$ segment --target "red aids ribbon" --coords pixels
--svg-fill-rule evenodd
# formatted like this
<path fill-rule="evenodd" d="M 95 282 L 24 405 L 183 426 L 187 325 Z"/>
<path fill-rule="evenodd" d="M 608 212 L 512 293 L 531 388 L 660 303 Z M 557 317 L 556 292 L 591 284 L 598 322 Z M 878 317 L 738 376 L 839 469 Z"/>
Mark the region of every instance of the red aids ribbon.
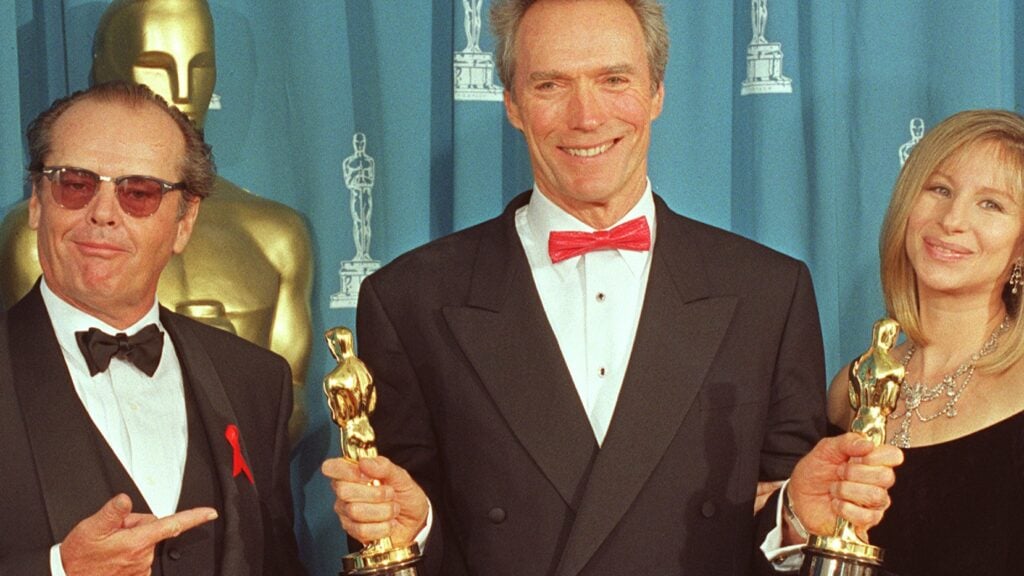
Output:
<path fill-rule="evenodd" d="M 591 232 L 551 232 L 549 236 L 549 255 L 553 264 L 594 250 L 612 249 L 622 249 L 634 251 L 645 251 L 650 249 L 650 230 L 645 217 L 641 216 L 607 230 Z"/>
<path fill-rule="evenodd" d="M 249 480 L 252 485 L 254 481 L 253 475 L 241 452 L 240 439 L 240 434 L 237 426 L 233 424 L 229 424 L 226 428 L 225 437 L 233 450 L 233 469 L 232 474 L 234 478 L 243 472 Z"/>

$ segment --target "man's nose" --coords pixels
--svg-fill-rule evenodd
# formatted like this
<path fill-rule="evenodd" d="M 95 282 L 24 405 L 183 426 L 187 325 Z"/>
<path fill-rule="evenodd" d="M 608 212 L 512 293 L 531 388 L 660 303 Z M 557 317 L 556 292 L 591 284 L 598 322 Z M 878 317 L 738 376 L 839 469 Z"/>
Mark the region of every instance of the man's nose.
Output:
<path fill-rule="evenodd" d="M 95 224 L 102 226 L 112 226 L 118 223 L 122 215 L 118 203 L 115 187 L 112 182 L 100 182 L 95 195 L 86 208 L 90 221 Z"/>
<path fill-rule="evenodd" d="M 576 88 L 570 97 L 568 113 L 570 127 L 583 130 L 592 130 L 603 124 L 606 114 L 605 105 L 597 87 L 583 85 Z"/>

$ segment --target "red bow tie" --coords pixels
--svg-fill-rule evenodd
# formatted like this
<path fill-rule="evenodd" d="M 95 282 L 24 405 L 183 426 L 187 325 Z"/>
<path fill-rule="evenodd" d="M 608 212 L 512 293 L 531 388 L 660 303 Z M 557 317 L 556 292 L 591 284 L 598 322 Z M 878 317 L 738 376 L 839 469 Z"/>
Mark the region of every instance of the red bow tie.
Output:
<path fill-rule="evenodd" d="M 551 232 L 549 236 L 549 255 L 553 264 L 594 250 L 614 249 L 622 249 L 634 251 L 646 251 L 650 249 L 650 231 L 645 217 L 641 216 L 607 230 L 592 232 Z"/>

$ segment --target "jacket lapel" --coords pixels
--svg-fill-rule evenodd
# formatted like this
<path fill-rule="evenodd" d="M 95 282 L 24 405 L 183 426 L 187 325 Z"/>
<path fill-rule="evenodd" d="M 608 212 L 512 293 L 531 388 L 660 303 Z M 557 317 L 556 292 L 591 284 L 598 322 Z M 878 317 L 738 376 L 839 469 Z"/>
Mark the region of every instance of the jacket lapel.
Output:
<path fill-rule="evenodd" d="M 210 440 L 214 466 L 223 496 L 224 510 L 220 511 L 224 524 L 224 544 L 220 574 L 260 574 L 263 555 L 262 523 L 257 490 L 244 475 L 233 477 L 233 449 L 224 436 L 228 426 L 238 421 L 225 391 L 223 383 L 215 369 L 211 357 L 188 322 L 161 307 L 161 321 L 172 339 L 183 370 L 193 389 L 198 413 Z M 245 446 L 245 437 L 243 429 L 240 440 L 243 458 L 251 462 Z"/>
<path fill-rule="evenodd" d="M 98 511 L 112 495 L 96 439 L 101 437 L 77 395 L 42 299 L 38 283 L 27 296 L 9 311 L 8 326 L 14 389 L 24 413 L 24 420 L 54 541 L 59 542 L 80 521 Z"/>
<path fill-rule="evenodd" d="M 483 234 L 475 264 L 467 306 L 447 307 L 443 312 L 449 327 L 512 431 L 568 505 L 575 510 L 597 447 L 593 433 L 545 314 L 514 226 L 514 212 L 529 196 L 522 196 L 510 204 L 500 221 L 502 234 Z"/>
<path fill-rule="evenodd" d="M 629 365 L 606 439 L 596 460 L 557 572 L 558 576 L 574 576 L 579 573 L 628 510 L 667 449 L 692 405 L 730 323 L 736 303 L 734 296 L 712 294 L 706 280 L 701 256 L 685 235 L 683 220 L 673 215 L 659 198 L 657 202 L 658 231 L 644 303 Z"/>

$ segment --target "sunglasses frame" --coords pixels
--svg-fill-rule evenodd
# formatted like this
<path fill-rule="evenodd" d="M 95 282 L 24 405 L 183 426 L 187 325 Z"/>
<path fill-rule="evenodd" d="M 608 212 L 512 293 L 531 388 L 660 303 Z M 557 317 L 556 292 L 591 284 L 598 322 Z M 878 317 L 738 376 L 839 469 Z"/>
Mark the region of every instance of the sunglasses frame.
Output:
<path fill-rule="evenodd" d="M 175 190 L 187 190 L 187 185 L 184 181 L 173 183 L 155 177 L 140 175 L 126 175 L 115 177 L 101 175 L 90 170 L 71 166 L 51 166 L 42 168 L 39 172 L 51 182 L 51 195 L 56 203 L 66 210 L 78 210 L 84 208 L 90 204 L 98 192 L 100 182 L 109 182 L 114 185 L 119 207 L 125 213 L 136 218 L 147 218 L 158 211 L 164 196 L 168 193 Z M 119 191 L 121 184 L 130 179 L 141 179 L 159 184 L 161 188 L 160 199 L 153 211 L 146 214 L 136 214 L 126 209 Z M 61 174 L 71 171 L 95 177 L 96 181 L 96 188 L 87 202 L 79 208 L 71 208 L 63 204 L 58 198 L 53 185 L 58 184 Z"/>

